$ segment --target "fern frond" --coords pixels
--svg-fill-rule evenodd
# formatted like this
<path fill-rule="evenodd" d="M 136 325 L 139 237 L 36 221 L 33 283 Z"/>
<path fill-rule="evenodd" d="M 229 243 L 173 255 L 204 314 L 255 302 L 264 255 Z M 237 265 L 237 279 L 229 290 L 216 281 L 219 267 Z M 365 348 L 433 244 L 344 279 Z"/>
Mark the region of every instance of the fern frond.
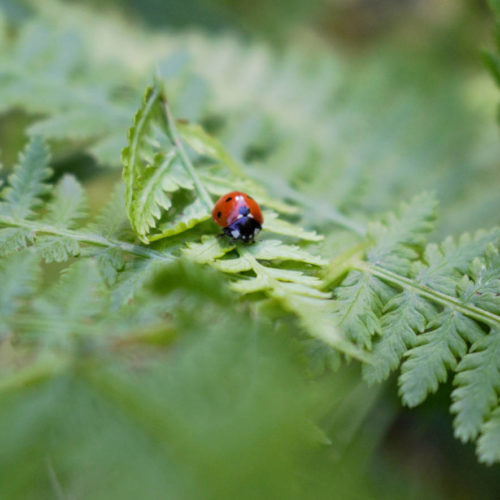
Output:
<path fill-rule="evenodd" d="M 191 147 L 195 151 L 201 155 L 209 157 L 227 166 L 234 176 L 246 177 L 238 163 L 234 160 L 232 156 L 217 139 L 209 134 L 198 124 L 186 123 L 179 123 L 179 130 L 182 136 Z M 224 189 L 223 194 L 228 190 Z"/>
<path fill-rule="evenodd" d="M 370 225 L 368 235 L 375 241 L 375 245 L 367 251 L 367 260 L 374 265 L 380 266 L 401 274 L 408 274 L 412 262 L 419 258 L 419 253 L 426 243 L 426 236 L 435 228 L 436 210 L 436 202 L 435 197 L 425 193 L 414 198 L 407 204 L 402 204 L 397 214 L 389 213 L 384 220 Z"/>
<path fill-rule="evenodd" d="M 278 306 L 280 313 L 311 336 L 318 365 L 337 365 L 341 356 L 329 346 L 364 360 L 366 348 L 372 351 L 362 373 L 367 380 L 380 382 L 403 361 L 400 383 L 404 403 L 418 404 L 454 371 L 453 409 L 457 436 L 464 440 L 476 440 L 482 461 L 498 461 L 499 436 L 497 338 L 500 325 L 498 233 L 490 232 L 425 246 L 434 222 L 435 201 L 425 194 L 366 228 L 344 214 L 343 210 L 370 211 L 416 190 L 432 168 L 433 184 L 443 200 L 452 198 L 464 183 L 453 183 L 435 167 L 443 157 L 451 163 L 456 143 L 445 140 L 423 152 L 394 144 L 405 120 L 414 119 L 420 106 L 424 133 L 412 143 L 431 133 L 426 106 L 411 96 L 394 100 L 367 138 L 348 143 L 351 121 L 358 127 L 367 112 L 358 105 L 366 97 L 366 73 L 344 104 L 332 99 L 342 89 L 338 75 L 346 69 L 340 60 L 331 65 L 323 56 L 319 66 L 298 53 L 279 62 L 254 48 L 244 48 L 234 41 L 175 35 L 162 39 L 175 56 L 187 49 L 187 73 L 171 87 L 193 89 L 193 69 L 215 84 L 210 109 L 222 117 L 217 133 L 239 158 L 249 158 L 263 143 L 265 171 L 244 169 L 220 142 L 197 125 L 173 121 L 160 83 L 153 84 L 137 114 L 124 152 L 126 201 L 118 194 L 93 222 L 82 228 L 84 191 L 73 177 L 64 177 L 54 191 L 47 187 L 47 158 L 34 164 L 26 153 L 2 193 L 0 212 L 0 256 L 30 249 L 2 260 L 18 271 L 2 280 L 8 312 L 0 318 L 6 331 L 25 325 L 23 333 L 40 334 L 41 342 L 71 343 L 79 333 L 102 337 L 142 326 L 170 328 L 170 315 L 206 323 L 210 329 L 213 307 L 209 290 L 195 266 L 183 289 L 183 274 L 168 273 L 164 266 L 183 255 L 191 261 L 208 264 L 229 280 L 235 292 L 253 296 L 247 301 L 259 312 Z M 107 73 L 78 50 L 69 58 L 63 38 L 48 27 L 29 22 L 8 41 L 12 54 L 0 68 L 1 110 L 18 107 L 30 114 L 44 114 L 29 130 L 48 138 L 65 139 L 111 164 L 117 164 L 135 91 L 121 98 L 122 87 L 142 76 L 129 65 Z M 254 246 L 243 246 L 202 234 L 216 230 L 207 223 L 213 197 L 233 189 L 248 191 L 267 209 L 262 237 Z M 294 213 L 334 240 L 339 235 L 330 231 L 332 222 L 348 228 L 359 239 L 329 273 L 324 273 L 326 251 L 310 244 L 319 241 L 323 236 L 277 217 Z M 39 257 L 51 262 L 79 257 L 58 282 L 33 298 L 35 284 L 24 284 L 18 273 L 35 274 Z M 163 300 L 148 295 L 147 286 L 161 275 L 176 290 Z M 200 99 L 183 107 L 190 116 L 206 113 Z M 260 102 L 259 110 L 237 107 L 242 91 L 250 102 Z M 491 200 L 480 207 L 498 207 L 498 186 L 491 181 Z M 149 246 L 137 244 L 124 216 L 124 206 L 136 235 Z M 33 267 L 15 259 L 33 255 Z M 249 318 L 237 315 L 233 330 Z M 284 237 L 283 241 L 266 239 L 270 233 Z M 310 141 L 296 141 L 307 129 Z M 420 154 L 429 166 L 427 172 L 418 160 Z M 254 64 L 241 65 L 243 53 Z M 478 172 L 473 161 L 467 171 Z M 268 191 L 261 184 L 260 177 L 268 182 Z M 171 297 L 186 291 L 180 301 Z M 29 312 L 20 319 L 17 310 Z M 98 77 L 88 76 L 89 66 Z M 185 152 L 184 142 L 193 149 Z"/>
<path fill-rule="evenodd" d="M 479 326 L 476 322 L 454 311 L 444 311 L 427 324 L 430 331 L 417 337 L 417 345 L 408 351 L 407 358 L 402 364 L 399 382 L 400 394 L 404 403 L 411 407 L 419 404 L 426 398 L 428 394 L 437 390 L 439 384 L 446 381 L 448 370 L 456 370 L 457 360 L 465 355 L 468 349 L 466 341 L 472 343 L 480 339 L 483 333 Z"/>
<path fill-rule="evenodd" d="M 81 186 L 73 176 L 66 174 L 61 179 L 56 186 L 53 193 L 53 197 L 47 205 L 47 213 L 41 220 L 56 227 L 69 229 L 74 228 L 78 221 L 84 217 L 87 211 L 85 193 Z"/>
<path fill-rule="evenodd" d="M 162 214 L 172 206 L 171 198 L 166 194 L 180 190 L 195 190 L 199 198 L 193 207 L 189 200 L 185 205 L 181 216 L 177 219 L 171 214 L 165 213 L 168 220 L 164 225 L 173 227 L 162 229 L 159 237 L 180 232 L 192 227 L 202 220 L 209 218 L 212 201 L 199 181 L 178 137 L 173 120 L 169 113 L 166 97 L 160 83 L 156 82 L 152 87 L 148 87 L 144 95 L 141 107 L 135 116 L 133 127 L 129 130 L 127 147 L 123 150 L 122 159 L 124 165 L 123 176 L 126 188 L 126 202 L 128 217 L 135 231 L 144 243 L 149 241 L 148 234 Z"/>
<path fill-rule="evenodd" d="M 47 166 L 49 155 L 48 150 L 41 138 L 37 136 L 31 139 L 8 181 L 8 186 L 4 188 L 3 196 L 4 200 L 0 206 L 0 214 L 18 220 L 33 218 L 35 214 L 34 210 L 39 207 L 42 202 L 40 196 L 49 194 L 50 186 L 44 182 L 49 177 L 50 171 Z M 5 255 L 19 250 L 31 244 L 36 245 L 42 258 L 48 262 L 62 262 L 79 253 L 79 245 L 73 238 L 65 236 L 41 235 L 36 238 L 34 232 L 27 227 L 12 227 L 0 230 L 0 253 Z M 77 221 L 85 215 L 85 202 L 83 190 L 73 176 L 65 175 L 54 190 L 53 196 L 46 208 L 46 214 L 39 219 L 42 224 L 48 224 L 57 229 L 71 229 Z"/>
<path fill-rule="evenodd" d="M 426 247 L 424 258 L 426 264 L 418 264 L 415 269 L 416 278 L 422 285 L 439 291 L 452 296 L 456 294 L 457 283 L 466 272 L 473 259 L 478 256 L 483 256 L 490 244 L 496 244 L 500 237 L 500 230 L 496 229 L 492 231 L 481 231 L 472 236 L 466 233 L 457 241 L 450 237 L 444 240 L 441 245 L 431 244 Z"/>
<path fill-rule="evenodd" d="M 375 266 L 399 271 L 403 273 L 408 272 L 414 262 L 419 258 L 425 242 L 425 235 L 432 229 L 435 218 L 435 201 L 432 196 L 426 194 L 415 197 L 410 203 L 401 205 L 397 214 L 390 214 L 380 221 L 369 226 L 368 237 L 373 243 L 366 253 L 367 262 Z M 363 270 L 356 270 L 351 272 L 336 290 L 338 322 L 345 330 L 351 339 L 359 344 L 371 348 L 373 336 L 382 333 L 381 317 L 386 305 L 396 291 L 371 273 Z M 386 373 L 387 367 L 382 368 L 383 358 L 378 356 L 374 361 L 378 368 L 367 368 L 367 370 L 381 369 Z M 381 346 L 383 350 L 387 349 L 392 350 L 393 346 L 388 344 Z M 331 268 L 331 276 L 337 277 L 336 269 Z M 392 345 L 401 344 L 400 340 L 393 339 Z M 393 350 L 387 357 L 393 357 Z"/>
<path fill-rule="evenodd" d="M 269 195 L 267 191 L 259 184 L 241 173 L 236 176 L 232 175 L 230 176 L 224 175 L 224 171 L 219 171 L 213 172 L 210 170 L 206 172 L 201 171 L 200 176 L 209 193 L 219 197 L 237 187 L 239 191 L 247 192 L 251 192 L 260 203 L 265 206 L 282 214 L 292 215 L 298 213 L 298 208 L 294 205 L 289 204 Z"/>
<path fill-rule="evenodd" d="M 188 230 L 205 221 L 210 218 L 209 214 L 207 210 L 207 205 L 198 199 L 195 199 L 194 201 L 186 206 L 181 210 L 173 215 L 171 221 L 159 224 L 157 228 L 158 232 L 148 237 L 149 241 L 153 242 L 162 239 L 166 237 L 173 236 Z"/>
<path fill-rule="evenodd" d="M 89 232 L 98 234 L 106 238 L 122 238 L 126 239 L 130 234 L 130 224 L 126 216 L 125 203 L 125 185 L 120 181 L 114 188 L 112 193 L 103 209 L 99 212 L 95 218 L 87 227 Z"/>
<path fill-rule="evenodd" d="M 36 247 L 39 254 L 46 263 L 55 262 L 65 262 L 72 257 L 77 257 L 80 253 L 80 246 L 77 240 L 70 236 L 54 235 L 40 235 L 34 240 L 34 244 Z"/>
<path fill-rule="evenodd" d="M 496 314 L 500 314 L 500 281 L 498 278 L 500 275 L 500 253 L 494 245 L 488 245 L 484 259 L 476 258 L 472 263 L 469 269 L 469 274 L 470 278 L 467 277 L 459 283 L 459 291 L 460 295 L 467 297 L 471 304 L 492 312 Z"/>
<path fill-rule="evenodd" d="M 478 441 L 477 451 L 479 456 L 479 460 L 489 465 L 500 462 L 500 406 L 497 406 L 492 413 L 490 418 L 482 427 L 482 433 Z"/>
<path fill-rule="evenodd" d="M 208 191 L 218 197 L 233 189 L 237 186 L 238 190 L 251 192 L 264 205 L 281 213 L 288 214 L 292 214 L 297 212 L 297 208 L 278 199 L 271 197 L 261 185 L 250 178 L 245 173 L 239 164 L 226 149 L 222 143 L 215 137 L 210 135 L 198 124 L 191 124 L 181 123 L 179 126 L 179 131 L 186 142 L 199 154 L 219 163 L 229 171 L 230 177 L 210 172 L 200 175 Z"/>
<path fill-rule="evenodd" d="M 69 342 L 72 335 L 79 331 L 81 323 L 91 321 L 93 317 L 107 306 L 102 291 L 102 282 L 96 267 L 92 260 L 80 260 L 64 270 L 61 279 L 54 284 L 46 293 L 35 300 L 33 306 L 36 318 L 39 322 L 39 334 L 44 337 L 43 341 L 48 343 L 55 339 L 65 342 Z"/>
<path fill-rule="evenodd" d="M 433 226 L 434 206 L 433 200 L 425 196 L 402 208 L 397 216 L 389 215 L 384 222 L 370 225 L 369 236 L 372 247 L 357 246 L 332 262 L 332 266 L 325 276 L 329 283 L 336 283 L 346 269 L 351 271 L 334 291 L 337 301 L 337 322 L 357 344 L 371 348 L 371 340 L 375 335 L 371 363 L 363 365 L 363 376 L 370 383 L 383 381 L 402 361 L 398 392 L 407 406 L 417 406 L 447 380 L 450 372 L 455 373 L 452 410 L 455 414 L 455 434 L 462 440 L 475 440 L 479 435 L 478 452 L 481 460 L 492 460 L 491 450 L 483 452 L 485 441 L 481 434 L 485 428 L 495 432 L 495 424 L 490 422 L 497 408 L 500 377 L 498 346 L 500 287 L 499 230 L 480 231 L 473 235 L 466 234 L 457 239 L 447 238 L 440 244 L 425 244 L 426 235 Z"/>
<path fill-rule="evenodd" d="M 452 412 L 456 414 L 454 422 L 455 435 L 463 441 L 474 440 L 480 432 L 483 422 L 490 412 L 498 403 L 498 394 L 500 390 L 500 329 L 493 329 L 472 345 L 468 353 L 463 357 L 458 365 L 454 381 L 455 389 L 452 394 L 453 403 L 451 407 Z"/>
<path fill-rule="evenodd" d="M 371 337 L 382 331 L 379 319 L 385 303 L 391 296 L 392 289 L 376 277 L 361 271 L 352 271 L 335 291 L 337 316 L 337 323 L 347 334 L 351 339 L 359 345 L 367 348 L 371 348 Z"/>
<path fill-rule="evenodd" d="M 126 147 L 122 154 L 122 160 L 124 165 L 123 174 L 126 190 L 126 204 L 128 216 L 135 230 L 144 237 L 154 222 L 160 215 L 158 201 L 169 208 L 171 204 L 167 196 L 161 196 L 157 202 L 154 192 L 149 204 L 147 199 L 151 197 L 151 190 L 147 183 L 142 183 L 144 174 L 149 169 L 149 178 L 154 173 L 159 175 L 159 186 L 162 190 L 161 175 L 170 164 L 167 157 L 165 162 L 159 150 L 162 145 L 165 150 L 169 147 L 169 141 L 163 126 L 165 119 L 161 109 L 161 89 L 149 87 L 144 95 L 142 105 L 134 118 L 134 125 L 129 132 L 128 139 L 130 146 Z M 178 157 L 173 150 L 170 154 L 170 161 Z M 143 189 L 136 189 L 136 184 L 141 182 Z M 143 174 L 143 163 L 146 167 Z M 145 187 L 146 200 L 143 191 Z M 163 169 L 157 169 L 163 165 Z M 164 194 L 160 190 L 159 195 Z M 151 133 L 151 138 L 147 136 Z"/>
<path fill-rule="evenodd" d="M 314 256 L 298 247 L 284 244 L 276 240 L 266 240 L 249 247 L 230 245 L 220 241 L 220 238 L 207 237 L 200 243 L 190 243 L 184 253 L 188 257 L 200 263 L 208 263 L 217 269 L 234 277 L 231 287 L 241 294 L 249 294 L 264 292 L 270 297 L 280 303 L 284 309 L 296 315 L 303 326 L 311 335 L 353 356 L 363 358 L 362 352 L 345 339 L 335 325 L 333 304 L 329 293 L 322 291 L 324 284 L 320 278 L 307 272 L 307 268 L 293 269 L 275 267 L 278 262 L 293 262 L 311 266 L 322 266 L 325 262 L 322 258 Z"/>
<path fill-rule="evenodd" d="M 364 368 L 364 375 L 368 381 L 377 381 L 388 375 L 389 371 L 397 367 L 398 360 L 408 348 L 408 359 L 402 364 L 401 393 L 404 401 L 411 405 L 420 403 L 429 392 L 435 391 L 439 382 L 446 380 L 447 368 L 455 369 L 457 362 L 467 351 L 467 342 L 474 342 L 482 336 L 482 330 L 477 321 L 492 325 L 500 324 L 500 319 L 488 310 L 473 306 L 474 297 L 481 297 L 480 282 L 474 287 L 467 278 L 463 279 L 458 269 L 467 269 L 467 258 L 473 259 L 474 248 L 479 252 L 489 250 L 491 242 L 498 239 L 497 229 L 486 234 L 480 233 L 475 239 L 464 235 L 457 244 L 450 240 L 445 241 L 445 250 L 433 244 L 427 247 L 423 258 L 433 255 L 428 264 L 419 261 L 415 265 L 415 278 L 409 279 L 375 267 L 361 266 L 365 271 L 374 274 L 392 286 L 404 290 L 388 303 L 384 311 L 387 317 L 382 316 L 382 323 L 388 326 L 382 330 L 381 338 L 375 346 L 374 366 Z M 443 308 L 437 317 L 432 309 L 436 308 Z M 419 280 L 424 275 L 427 284 L 423 285 Z M 436 287 L 435 291 L 428 285 L 431 281 Z M 449 290 L 449 295 L 438 290 Z M 393 325 L 401 326 L 397 332 Z M 451 256 L 449 262 L 444 254 Z M 394 309 L 395 302 L 399 308 Z M 430 271 L 431 266 L 436 274 Z M 424 330 L 429 330 L 420 336 Z"/>
<path fill-rule="evenodd" d="M 80 109 L 70 111 L 48 118 L 40 120 L 31 125 L 27 130 L 30 135 L 39 135 L 47 139 L 79 141 L 86 140 L 94 140 L 104 136 L 107 137 L 110 131 L 119 130 L 129 118 L 128 110 L 114 106 L 109 102 L 104 101 L 99 103 L 97 102 Z M 94 147 L 99 147 L 98 141 Z"/>
<path fill-rule="evenodd" d="M 120 182 L 115 188 L 108 202 L 91 223 L 87 226 L 87 230 L 92 233 L 99 235 L 109 240 L 128 240 L 132 238 L 130 224 L 126 216 L 125 207 L 125 193 L 124 184 Z M 119 271 L 123 270 L 125 265 L 125 250 L 116 246 L 104 247 L 98 248 L 94 248 L 91 253 L 96 260 L 104 282 L 109 286 L 113 285 L 116 281 Z"/>
<path fill-rule="evenodd" d="M 0 288 L 0 326 L 2 321 L 19 306 L 18 298 L 30 295 L 34 290 L 37 284 L 39 277 L 39 261 L 34 253 L 26 252 L 19 252 L 10 256 L 0 260 L 0 278 L 2 285 Z M 4 329 L 6 325 L 2 325 Z"/>
<path fill-rule="evenodd" d="M 19 251 L 29 245 L 32 241 L 34 236 L 33 232 L 26 228 L 12 227 L 9 227 L 0 229 L 0 256 L 3 257 Z"/>
<path fill-rule="evenodd" d="M 41 137 L 35 136 L 30 141 L 23 152 L 19 157 L 19 162 L 14 168 L 13 172 L 8 178 L 8 186 L 3 188 L 0 196 L 3 201 L 0 204 L 0 213 L 21 219 L 33 215 L 33 210 L 39 206 L 41 202 L 41 197 L 48 192 L 48 186 L 45 182 L 49 177 L 51 172 L 48 166 L 49 160 L 49 155 L 47 147 Z"/>
<path fill-rule="evenodd" d="M 314 231 L 305 230 L 299 226 L 298 226 L 278 217 L 277 213 L 270 211 L 264 211 L 265 226 L 264 230 L 278 235 L 296 237 L 294 238 L 299 238 L 305 241 L 316 242 L 323 240 L 323 236 Z"/>
<path fill-rule="evenodd" d="M 403 355 L 406 351 L 417 343 L 418 334 L 423 333 L 428 323 L 438 313 L 433 304 L 424 299 L 413 290 L 407 289 L 394 296 L 385 304 L 380 322 L 380 336 L 374 344 L 373 349 L 373 363 L 363 365 L 363 377 L 370 382 L 381 382 L 389 376 L 390 372 L 398 368 Z"/>
<path fill-rule="evenodd" d="M 123 193 L 120 187 L 97 219 L 85 228 L 79 228 L 78 224 L 86 213 L 86 203 L 83 189 L 73 176 L 65 175 L 51 192 L 50 185 L 42 183 L 35 189 L 28 181 L 24 187 L 19 184 L 18 172 L 14 171 L 12 175 L 13 186 L 7 185 L 4 189 L 5 196 L 0 213 L 0 256 L 8 255 L 30 246 L 39 256 L 48 262 L 63 262 L 74 256 L 80 255 L 84 248 L 86 255 L 91 255 L 102 261 L 103 271 L 108 280 L 113 280 L 114 270 L 123 268 L 123 254 L 130 254 L 144 258 L 165 261 L 174 260 L 171 255 L 165 254 L 136 245 L 129 241 L 133 236 L 128 229 L 128 222 L 124 213 Z M 48 174 L 45 162 L 38 163 L 36 167 L 29 161 L 15 168 L 26 178 L 26 168 L 38 169 L 43 172 L 43 179 Z M 43 201 L 32 196 L 33 191 L 44 192 L 48 200 L 46 204 L 39 207 L 36 213 L 30 208 L 27 212 L 23 207 L 40 205 Z M 30 144 L 44 144 L 37 139 L 32 139 Z M 19 217 L 18 213 L 25 213 L 25 218 Z M 20 206 L 18 200 L 24 200 Z"/>

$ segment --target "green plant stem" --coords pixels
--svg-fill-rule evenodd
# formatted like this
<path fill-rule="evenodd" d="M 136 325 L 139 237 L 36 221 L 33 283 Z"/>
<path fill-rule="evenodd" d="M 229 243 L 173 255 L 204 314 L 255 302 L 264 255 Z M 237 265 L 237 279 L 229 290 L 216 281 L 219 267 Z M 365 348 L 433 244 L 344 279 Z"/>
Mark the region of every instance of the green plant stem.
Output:
<path fill-rule="evenodd" d="M 300 192 L 289 185 L 277 176 L 266 172 L 264 176 L 260 176 L 260 173 L 254 172 L 251 178 L 256 181 L 263 182 L 268 186 L 271 193 L 273 192 L 273 188 L 281 193 L 282 197 L 289 199 L 306 208 L 312 213 L 316 215 L 319 221 L 324 220 L 331 222 L 352 232 L 362 237 L 366 236 L 367 228 L 364 224 L 348 217 L 343 214 L 337 209 L 321 199 L 311 197 Z"/>
<path fill-rule="evenodd" d="M 434 302 L 454 309 L 469 317 L 473 318 L 483 323 L 498 327 L 500 324 L 500 316 L 475 306 L 462 303 L 459 299 L 429 288 L 414 281 L 383 268 L 363 261 L 359 261 L 353 264 L 353 268 L 367 272 L 380 278 L 403 289 L 409 289 L 414 291 L 421 296 L 425 297 Z"/>
<path fill-rule="evenodd" d="M 349 271 L 358 262 L 360 262 L 370 244 L 367 240 L 361 243 L 352 247 L 332 260 L 324 276 L 324 280 L 327 285 L 331 285 L 335 283 Z"/>
<path fill-rule="evenodd" d="M 34 221 L 30 221 L 23 219 L 16 219 L 10 216 L 4 215 L 0 215 L 0 227 L 6 227 L 23 228 L 35 233 L 54 235 L 63 237 L 67 237 L 82 243 L 100 247 L 119 249 L 126 253 L 140 257 L 147 258 L 151 258 L 166 261 L 174 261 L 175 257 L 138 245 L 117 240 L 109 239 L 99 235 L 85 232 L 59 228 L 55 226 Z"/>

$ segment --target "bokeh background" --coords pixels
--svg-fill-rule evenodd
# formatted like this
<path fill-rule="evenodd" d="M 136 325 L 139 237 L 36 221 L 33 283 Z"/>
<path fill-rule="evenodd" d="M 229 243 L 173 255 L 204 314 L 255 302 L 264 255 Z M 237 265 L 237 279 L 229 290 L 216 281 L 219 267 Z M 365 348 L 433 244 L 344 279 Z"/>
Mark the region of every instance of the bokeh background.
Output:
<path fill-rule="evenodd" d="M 332 207 L 362 224 L 375 213 L 394 208 L 399 202 L 425 190 L 434 191 L 440 204 L 437 238 L 500 223 L 500 149 L 497 124 L 498 91 L 481 58 L 481 50 L 493 46 L 493 19 L 484 1 L 437 0 L 253 0 L 95 0 L 66 2 L 1 0 L 3 47 L 2 61 L 9 61 L 15 49 L 19 78 L 0 81 L 0 152 L 7 173 L 26 140 L 25 129 L 42 131 L 52 142 L 56 175 L 73 171 L 87 186 L 94 214 L 103 204 L 112 185 L 120 176 L 120 153 L 133 111 L 153 70 L 165 76 L 175 115 L 203 123 L 279 198 L 302 195 L 304 224 L 321 229 L 348 224 L 328 210 Z M 88 444 L 85 433 L 68 453 L 74 463 L 90 464 L 98 452 L 103 462 L 120 454 L 144 454 L 145 460 L 118 465 L 117 482 L 123 470 L 131 474 L 121 488 L 101 486 L 102 499 L 134 492 L 148 498 L 168 490 L 176 498 L 213 498 L 260 484 L 260 494 L 279 499 L 290 476 L 304 473 L 317 490 L 311 498 L 499 498 L 500 469 L 479 464 L 472 446 L 462 445 L 453 436 L 448 386 L 414 410 L 401 409 L 394 380 L 374 390 L 360 384 L 357 369 L 352 366 L 320 383 L 314 403 L 304 388 L 291 382 L 297 374 L 283 361 L 266 359 L 268 345 L 233 346 L 216 337 L 190 354 L 149 384 L 152 392 L 168 378 L 183 377 L 195 393 L 204 382 L 201 373 L 187 360 L 196 359 L 214 373 L 214 387 L 225 379 L 223 367 L 239 353 L 242 370 L 238 377 L 251 377 L 255 368 L 249 352 L 258 348 L 266 360 L 260 368 L 262 389 L 249 404 L 255 409 L 281 391 L 295 396 L 311 412 L 320 415 L 336 452 L 313 453 L 300 444 L 295 420 L 286 429 L 273 427 L 284 405 L 252 419 L 233 408 L 225 417 L 233 427 L 212 431 L 222 404 L 201 408 L 197 401 L 179 399 L 180 413 L 169 416 L 181 432 L 172 452 L 183 457 L 183 468 L 170 456 L 171 473 L 158 483 L 151 451 L 140 439 L 106 456 L 100 438 L 117 447 L 109 428 L 125 434 L 131 430 L 113 414 L 94 415 L 92 397 L 75 400 L 81 415 L 75 423 L 66 421 L 72 402 L 59 406 L 51 388 L 42 404 L 52 408 L 56 427 L 69 434 L 83 422 L 97 422 L 108 431 Z M 16 470 L 15 478 L 6 479 L 12 496 L 23 497 L 20 485 L 29 474 L 32 453 L 43 456 L 44 441 L 32 443 L 13 411 L 8 421 L 30 445 L 20 453 L 12 441 L 2 454 L 8 471 Z M 96 113 L 102 105 L 112 108 L 100 130 L 85 128 L 85 113 Z M 333 250 L 347 242 L 336 234 L 324 243 Z M 195 441 L 219 453 L 200 457 Z M 186 490 L 190 467 L 197 472 L 195 486 Z M 228 381 L 235 398 L 242 384 L 240 379 Z M 272 436 L 276 443 L 267 455 L 260 452 Z M 299 447 L 300 462 L 290 465 L 287 460 Z M 214 361 L 208 353 L 222 349 L 225 358 Z M 259 474 L 273 476 L 265 485 L 255 479 Z M 284 363 L 277 378 L 272 363 Z M 185 387 L 173 388 L 174 400 Z M 141 414 L 140 401 L 129 402 Z M 185 329 L 195 328 L 185 317 Z M 5 409 L 16 404 L 3 400 Z M 64 381 L 57 390 L 65 391 Z"/>

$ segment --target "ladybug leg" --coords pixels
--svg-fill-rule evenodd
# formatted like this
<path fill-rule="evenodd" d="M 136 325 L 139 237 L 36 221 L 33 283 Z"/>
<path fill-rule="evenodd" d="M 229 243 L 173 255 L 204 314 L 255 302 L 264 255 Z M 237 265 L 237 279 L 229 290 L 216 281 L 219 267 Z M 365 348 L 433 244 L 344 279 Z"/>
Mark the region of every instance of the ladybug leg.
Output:
<path fill-rule="evenodd" d="M 230 239 L 233 239 L 233 236 L 232 236 L 230 227 L 227 227 L 223 228 L 223 233 L 219 233 L 218 237 L 222 238 L 226 237 Z"/>

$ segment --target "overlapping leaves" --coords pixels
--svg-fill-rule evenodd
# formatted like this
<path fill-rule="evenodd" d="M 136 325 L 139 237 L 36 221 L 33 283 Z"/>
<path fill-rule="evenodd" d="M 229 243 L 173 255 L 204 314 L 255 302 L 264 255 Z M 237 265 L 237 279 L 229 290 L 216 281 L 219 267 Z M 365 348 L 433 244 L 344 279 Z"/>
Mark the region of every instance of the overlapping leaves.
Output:
<path fill-rule="evenodd" d="M 383 222 L 373 225 L 370 231 L 372 242 L 363 261 L 357 255 L 351 256 L 347 267 L 354 268 L 335 291 L 338 303 L 337 312 L 339 323 L 354 342 L 372 349 L 372 362 L 363 366 L 363 377 L 370 383 L 382 381 L 401 364 L 399 382 L 401 399 L 410 407 L 420 403 L 453 373 L 455 389 L 452 393 L 455 433 L 462 441 L 475 440 L 479 435 L 478 452 L 481 460 L 489 463 L 500 460 L 499 449 L 496 445 L 498 429 L 496 424 L 500 385 L 500 366 L 498 362 L 498 333 L 500 326 L 500 275 L 499 256 L 500 230 L 480 231 L 473 235 L 464 234 L 460 239 L 447 238 L 440 244 L 425 244 L 427 234 L 433 227 L 434 204 L 431 198 L 423 196 L 402 207 L 398 214 L 388 216 Z M 334 265 L 327 276 L 336 277 Z"/>
<path fill-rule="evenodd" d="M 129 219 L 138 236 L 144 241 L 156 241 L 193 228 L 208 218 L 213 202 L 211 194 L 218 196 L 230 189 L 247 189 L 264 206 L 286 213 L 293 213 L 295 207 L 270 198 L 261 187 L 245 175 L 241 168 L 220 143 L 197 126 L 182 124 L 178 127 L 171 115 L 161 84 L 157 82 L 147 92 L 129 133 L 129 144 L 123 153 L 127 208 Z M 322 290 L 324 284 L 317 274 L 317 268 L 325 264 L 324 260 L 295 245 L 286 244 L 278 240 L 266 240 L 258 242 L 253 247 L 231 244 L 211 236 L 200 243 L 193 240 L 183 254 L 196 262 L 209 264 L 234 277 L 233 289 L 242 294 L 262 294 L 273 299 L 288 311 L 298 316 L 299 321 L 309 333 L 350 354 L 361 358 L 363 354 L 344 338 L 333 323 L 333 304 L 329 293 Z M 279 218 L 276 212 L 264 211 L 264 230 L 296 239 L 305 243 L 322 239 L 314 232 L 308 231 Z M 208 159 L 210 164 L 201 163 L 195 168 L 183 144 L 183 137 L 200 156 L 200 160 Z M 181 205 L 185 199 L 189 199 L 187 206 Z M 188 191 L 178 195 L 173 191 Z"/>

